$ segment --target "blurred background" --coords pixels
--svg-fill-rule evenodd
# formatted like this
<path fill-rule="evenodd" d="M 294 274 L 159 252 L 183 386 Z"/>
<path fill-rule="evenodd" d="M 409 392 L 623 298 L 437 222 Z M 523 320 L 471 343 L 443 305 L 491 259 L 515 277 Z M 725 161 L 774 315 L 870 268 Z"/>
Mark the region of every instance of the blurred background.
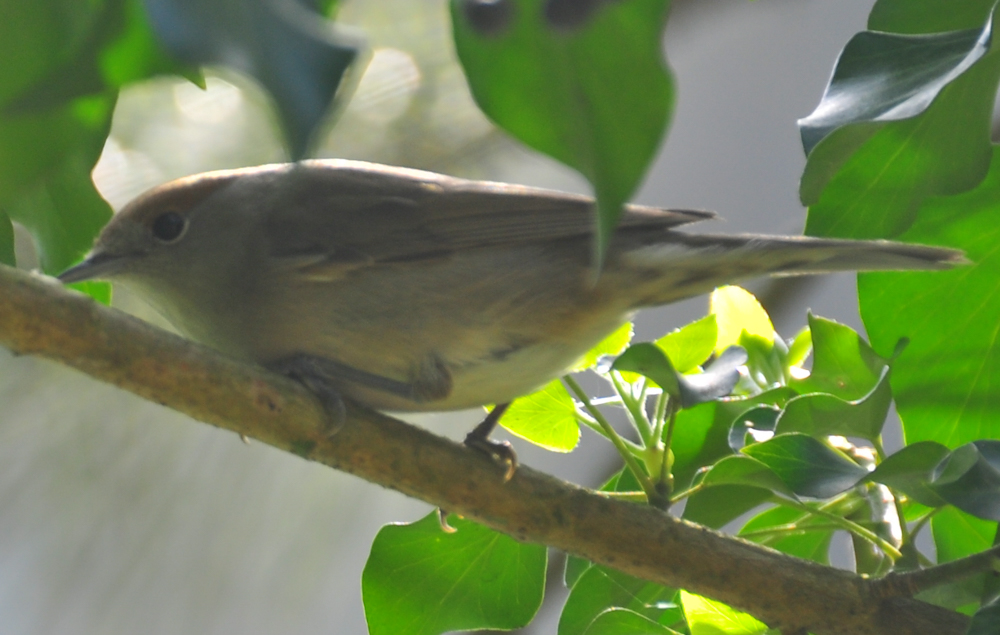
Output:
<path fill-rule="evenodd" d="M 50 362 L 13 356 L 0 348 L 0 632 L 7 634 L 229 634 L 366 633 L 359 581 L 372 538 L 384 523 L 413 521 L 431 511 L 428 505 L 189 419 Z M 805 217 L 796 193 L 805 160 L 794 124 L 817 104 L 836 56 L 851 35 L 863 29 L 872 0 L 676 0 L 664 47 L 680 88 L 671 132 L 636 201 L 652 205 L 714 209 L 726 220 L 706 224 L 702 231 L 800 233 Z M 343 0 L 338 21 L 363 29 L 371 47 L 371 59 L 352 100 L 323 140 L 317 156 L 351 158 L 429 169 L 455 175 L 589 192 L 587 183 L 575 173 L 523 147 L 496 129 L 475 107 L 454 56 L 445 0 Z M 157 79 L 124 92 L 119 102 L 111 136 L 93 176 L 98 188 L 116 209 L 145 189 L 169 179 L 206 170 L 281 161 L 286 159 L 265 94 L 243 77 L 210 71 L 205 92 L 181 79 Z M 859 327 L 852 274 L 754 285 L 784 337 L 791 337 L 805 325 L 806 310 Z M 570 455 L 554 455 L 513 440 L 523 463 L 587 486 L 598 486 L 619 465 L 612 448 L 585 429 L 580 447 Z M 640 338 L 654 338 L 705 314 L 705 298 L 643 313 L 637 329 Z M 555 633 L 561 596 L 561 560 L 555 556 L 546 607 L 524 634 Z M 483 414 L 473 411 L 408 418 L 438 433 L 459 439 Z M 148 308 L 119 292 L 116 305 L 162 325 Z M 22 231 L 18 236 L 18 261 L 31 267 L 31 243 Z"/>

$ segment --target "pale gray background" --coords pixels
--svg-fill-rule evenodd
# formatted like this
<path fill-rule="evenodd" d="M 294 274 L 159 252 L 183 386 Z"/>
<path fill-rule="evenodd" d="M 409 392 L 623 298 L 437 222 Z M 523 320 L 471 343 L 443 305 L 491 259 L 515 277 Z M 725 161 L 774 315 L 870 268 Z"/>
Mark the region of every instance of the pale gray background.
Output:
<path fill-rule="evenodd" d="M 359 579 L 372 537 L 383 523 L 415 520 L 430 510 L 425 504 L 209 427 L 53 364 L 0 351 L 0 632 L 13 635 L 365 633 Z M 863 29 L 871 0 L 690 0 L 676 5 L 665 45 L 679 84 L 679 103 L 671 134 L 637 199 L 651 204 L 714 209 L 726 218 L 714 231 L 800 232 L 805 217 L 795 191 L 804 161 L 794 122 L 817 104 L 837 53 L 852 34 Z M 320 154 L 412 165 L 461 175 L 587 191 L 579 177 L 505 139 L 474 109 L 452 56 L 444 0 L 347 0 L 341 18 L 366 30 L 377 52 L 355 98 Z M 281 160 L 283 155 L 258 91 L 240 78 L 211 79 L 208 93 L 173 80 L 158 80 L 124 94 L 105 156 L 94 178 L 114 206 L 162 180 L 209 169 Z M 805 324 L 805 309 L 858 326 L 852 276 L 844 275 L 804 285 L 774 314 L 780 332 L 790 337 Z M 580 451 L 560 457 L 518 445 L 523 462 L 587 485 L 597 485 L 617 463 L 609 448 L 585 430 Z M 704 314 L 706 301 L 700 299 L 644 314 L 639 333 L 654 337 Z M 480 416 L 475 412 L 419 419 L 421 424 L 456 438 Z M 554 633 L 557 612 L 547 609 L 525 633 Z M 119 295 L 120 306 L 155 320 L 141 304 Z M 32 253 L 21 235 L 20 254 L 29 263 Z"/>

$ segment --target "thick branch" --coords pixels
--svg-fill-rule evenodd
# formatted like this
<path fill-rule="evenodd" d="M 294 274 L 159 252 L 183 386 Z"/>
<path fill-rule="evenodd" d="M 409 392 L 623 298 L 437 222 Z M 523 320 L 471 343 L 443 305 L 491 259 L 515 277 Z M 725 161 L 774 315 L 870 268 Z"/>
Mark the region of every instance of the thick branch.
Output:
<path fill-rule="evenodd" d="M 38 355 L 53 359 L 195 418 L 247 436 L 445 508 L 524 541 L 543 543 L 648 580 L 700 593 L 750 613 L 775 627 L 807 630 L 818 635 L 912 635 L 931 633 L 960 635 L 969 621 L 962 615 L 908 598 L 881 598 L 871 592 L 869 582 L 853 574 L 795 558 L 673 518 L 653 508 L 605 498 L 522 466 L 508 483 L 503 481 L 501 468 L 477 452 L 385 416 L 351 407 L 346 426 L 330 440 L 323 435 L 323 413 L 313 396 L 296 383 L 254 366 L 244 365 L 64 289 L 54 281 L 0 266 L 0 344 L 17 353 Z"/>

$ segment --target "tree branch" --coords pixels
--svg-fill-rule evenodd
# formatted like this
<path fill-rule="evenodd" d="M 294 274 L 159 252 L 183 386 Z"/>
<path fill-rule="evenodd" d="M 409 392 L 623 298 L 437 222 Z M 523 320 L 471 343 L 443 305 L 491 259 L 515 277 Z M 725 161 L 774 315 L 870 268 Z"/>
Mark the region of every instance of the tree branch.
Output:
<path fill-rule="evenodd" d="M 963 615 L 908 598 L 884 598 L 873 592 L 869 581 L 852 573 L 802 560 L 676 519 L 649 506 L 611 500 L 521 465 L 510 482 L 503 481 L 503 469 L 481 454 L 408 424 L 356 407 L 349 407 L 347 424 L 332 438 L 324 437 L 324 414 L 316 399 L 299 384 L 255 366 L 243 364 L 66 290 L 53 280 L 0 265 L 0 344 L 19 354 L 34 354 L 52 359 L 191 416 L 440 506 L 524 541 L 543 543 L 650 581 L 708 596 L 750 613 L 774 627 L 826 635 L 914 635 L 928 633 L 961 635 L 969 621 Z"/>

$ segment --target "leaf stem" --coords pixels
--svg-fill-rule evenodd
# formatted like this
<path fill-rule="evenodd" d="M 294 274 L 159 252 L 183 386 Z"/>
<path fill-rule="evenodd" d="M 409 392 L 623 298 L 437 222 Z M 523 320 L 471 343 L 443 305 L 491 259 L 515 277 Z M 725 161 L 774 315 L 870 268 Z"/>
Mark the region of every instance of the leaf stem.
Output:
<path fill-rule="evenodd" d="M 646 474 L 621 437 L 597 408 L 590 403 L 589 398 L 578 383 L 571 376 L 567 375 L 562 378 L 567 387 L 581 402 L 583 406 L 604 431 L 606 437 L 613 443 L 626 464 L 633 473 L 651 503 L 659 498 L 654 483 Z"/>

